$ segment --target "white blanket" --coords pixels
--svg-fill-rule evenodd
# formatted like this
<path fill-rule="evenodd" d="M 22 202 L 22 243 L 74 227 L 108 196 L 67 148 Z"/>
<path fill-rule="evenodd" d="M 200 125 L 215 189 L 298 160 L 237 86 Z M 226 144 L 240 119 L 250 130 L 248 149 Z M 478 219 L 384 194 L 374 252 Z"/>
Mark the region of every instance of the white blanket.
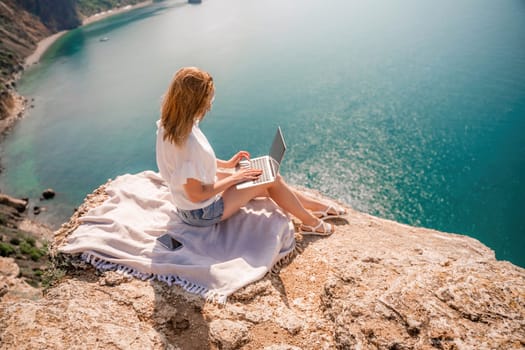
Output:
<path fill-rule="evenodd" d="M 157 278 L 170 284 L 177 284 L 189 291 L 220 302 L 225 302 L 227 297 L 240 288 L 261 278 L 277 264 L 293 252 L 295 245 L 293 223 L 270 199 L 254 200 L 229 219 L 216 225 L 204 228 L 188 226 L 180 221 L 170 200 L 170 193 L 165 183 L 157 173 L 148 171 L 133 175 L 128 174 L 117 177 L 106 188 L 109 198 L 101 205 L 92 209 L 80 219 L 82 224 L 68 237 L 68 243 L 58 249 L 62 252 L 72 254 L 81 253 L 84 259 L 99 269 L 121 271 L 143 279 Z M 173 251 L 163 248 L 155 239 L 167 232 L 183 244 L 183 248 Z"/>

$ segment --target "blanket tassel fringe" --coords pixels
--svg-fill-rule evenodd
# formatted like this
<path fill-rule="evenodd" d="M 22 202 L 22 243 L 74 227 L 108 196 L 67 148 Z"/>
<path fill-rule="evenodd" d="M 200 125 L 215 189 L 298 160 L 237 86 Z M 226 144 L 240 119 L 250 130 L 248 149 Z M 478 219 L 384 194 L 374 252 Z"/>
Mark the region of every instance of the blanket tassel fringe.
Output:
<path fill-rule="evenodd" d="M 294 243 L 294 247 L 293 250 L 276 262 L 271 269 L 270 272 L 275 275 L 279 273 L 283 266 L 288 265 L 292 259 L 302 252 L 302 251 L 298 245 Z"/>
<path fill-rule="evenodd" d="M 207 288 L 188 281 L 176 275 L 165 275 L 149 273 L 144 273 L 136 270 L 136 269 L 107 261 L 96 256 L 88 252 L 84 252 L 81 256 L 82 259 L 93 266 L 98 270 L 103 271 L 112 271 L 137 278 L 145 281 L 147 280 L 151 281 L 156 279 L 169 285 L 169 286 L 176 285 L 180 286 L 186 291 L 190 293 L 202 296 L 208 301 L 212 302 L 216 302 L 221 304 L 225 304 L 227 300 L 227 296 L 207 289 Z"/>
<path fill-rule="evenodd" d="M 202 296 L 209 302 L 216 302 L 220 304 L 225 304 L 227 301 L 227 296 L 207 289 L 207 288 L 188 281 L 176 275 L 165 275 L 141 272 L 133 268 L 110 262 L 96 256 L 88 252 L 86 252 L 81 255 L 82 259 L 93 266 L 98 270 L 103 271 L 114 271 L 119 273 L 137 278 L 144 281 L 148 280 L 150 281 L 156 279 L 171 286 L 175 284 L 181 287 L 186 291 L 190 293 Z M 270 271 L 273 274 L 278 274 L 282 267 L 287 264 L 296 256 L 300 253 L 300 250 L 296 244 L 293 250 L 274 264 Z"/>

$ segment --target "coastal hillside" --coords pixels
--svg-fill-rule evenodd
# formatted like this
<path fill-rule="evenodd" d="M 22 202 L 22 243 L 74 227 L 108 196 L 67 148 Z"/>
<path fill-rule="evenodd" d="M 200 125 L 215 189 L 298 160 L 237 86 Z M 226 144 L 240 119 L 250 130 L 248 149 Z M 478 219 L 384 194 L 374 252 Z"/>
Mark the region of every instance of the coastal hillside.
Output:
<path fill-rule="evenodd" d="M 52 31 L 55 32 L 74 28 L 81 24 L 81 21 L 79 17 L 79 12 L 77 11 L 76 2 L 72 0 L 55 0 L 51 2 L 42 0 L 15 0 L 23 9 L 37 16 L 44 25 Z"/>
<path fill-rule="evenodd" d="M 60 31 L 74 28 L 81 24 L 81 19 L 74 0 L 57 0 L 52 2 L 41 0 L 2 0 L 0 4 L 0 21 L 1 25 L 0 36 L 0 84 L 1 88 L 0 97 L 0 121 L 7 119 L 13 111 L 16 106 L 17 95 L 15 90 L 16 86 L 16 81 L 19 75 L 23 71 L 25 58 L 34 51 L 38 42 L 53 33 Z"/>
<path fill-rule="evenodd" d="M 54 33 L 75 28 L 82 24 L 83 19 L 96 13 L 138 3 L 140 0 L 56 0 L 51 2 L 46 0 L 1 0 L 0 5 L 0 133 L 13 122 L 5 122 L 7 118 L 17 119 L 19 111 L 15 109 L 17 104 L 16 81 L 23 70 L 25 58 L 35 50 L 38 42 L 44 38 Z"/>
<path fill-rule="evenodd" d="M 17 298 L 17 294 L 8 292 L 0 301 L 0 349 L 79 349 L 92 348 L 115 349 L 242 349 L 290 350 L 311 349 L 522 349 L 525 345 L 525 270 L 508 262 L 495 260 L 493 251 L 470 237 L 403 225 L 352 210 L 342 219 L 336 222 L 338 229 L 331 237 L 297 236 L 297 254 L 275 274 L 270 274 L 233 294 L 225 305 L 207 303 L 200 297 L 160 281 L 144 281 L 114 272 L 100 273 L 74 256 L 56 255 L 56 248 L 65 243 L 68 236 L 78 226 L 80 217 L 107 198 L 103 185 L 89 196 L 69 222 L 56 232 L 53 245 L 55 261 L 55 282 L 40 299 Z M 9 280 L 14 285 L 12 274 Z"/>
<path fill-rule="evenodd" d="M 36 47 L 38 41 L 51 34 L 52 30 L 46 27 L 41 21 L 39 17 L 25 10 L 21 3 L 14 0 L 4 0 L 0 2 L 0 97 L 0 123 L 10 117 L 16 107 L 16 81 L 19 75 L 23 70 L 25 57 L 31 54 Z M 3 132 L 4 127 L 0 132 Z"/>

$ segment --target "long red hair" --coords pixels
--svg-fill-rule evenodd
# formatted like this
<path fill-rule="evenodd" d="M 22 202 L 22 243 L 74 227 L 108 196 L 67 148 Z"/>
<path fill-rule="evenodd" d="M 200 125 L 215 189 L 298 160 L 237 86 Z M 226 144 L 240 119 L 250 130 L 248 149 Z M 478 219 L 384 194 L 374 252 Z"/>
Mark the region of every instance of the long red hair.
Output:
<path fill-rule="evenodd" d="M 163 99 L 161 107 L 161 124 L 165 131 L 164 138 L 177 145 L 182 145 L 186 140 L 189 135 L 196 120 L 202 119 L 211 106 L 211 101 L 214 94 L 214 87 L 213 80 L 210 74 L 196 67 L 186 67 L 178 70 L 174 76 L 170 85 Z"/>

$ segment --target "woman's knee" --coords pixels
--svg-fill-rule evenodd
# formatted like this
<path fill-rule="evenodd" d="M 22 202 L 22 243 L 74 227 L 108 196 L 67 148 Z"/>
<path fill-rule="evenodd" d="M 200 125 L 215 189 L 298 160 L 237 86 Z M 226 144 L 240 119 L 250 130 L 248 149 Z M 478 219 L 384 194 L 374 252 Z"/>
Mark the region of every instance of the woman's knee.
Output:
<path fill-rule="evenodd" d="M 285 177 L 283 177 L 279 174 L 277 174 L 276 179 L 274 182 L 276 185 L 281 186 L 287 186 L 287 184 L 284 178 Z"/>

